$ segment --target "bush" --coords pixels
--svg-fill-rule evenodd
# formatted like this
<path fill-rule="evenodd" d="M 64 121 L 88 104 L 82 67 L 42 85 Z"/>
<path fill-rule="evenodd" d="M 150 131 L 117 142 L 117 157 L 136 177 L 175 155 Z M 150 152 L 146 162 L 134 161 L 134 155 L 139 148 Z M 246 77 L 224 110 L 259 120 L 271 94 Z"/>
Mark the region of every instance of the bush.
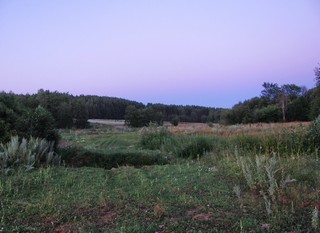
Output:
<path fill-rule="evenodd" d="M 180 121 L 179 116 L 175 115 L 176 116 L 173 116 L 170 122 L 173 126 L 178 126 L 179 122 Z"/>
<path fill-rule="evenodd" d="M 4 121 L 0 119 L 0 141 L 8 141 L 10 138 L 9 134 L 10 134 L 8 125 Z"/>
<path fill-rule="evenodd" d="M 206 152 L 210 151 L 213 149 L 213 145 L 211 141 L 207 138 L 201 137 L 197 137 L 190 140 L 192 141 L 183 146 L 182 147 L 178 152 L 178 156 L 181 157 L 186 158 L 190 158 L 195 159 L 195 158 L 203 156 L 205 153 Z"/>
<path fill-rule="evenodd" d="M 172 136 L 168 129 L 164 127 L 157 127 L 154 125 L 149 125 L 151 126 L 142 129 L 141 134 L 141 138 L 140 143 L 144 148 L 153 150 L 158 149 L 160 149 L 162 145 L 166 143 L 166 141 L 170 140 Z"/>
<path fill-rule="evenodd" d="M 56 146 L 60 138 L 60 136 L 55 126 L 55 121 L 51 113 L 47 110 L 41 106 L 39 106 L 32 112 L 26 112 L 17 120 L 16 125 L 17 134 L 21 137 L 29 138 L 31 136 L 37 138 L 44 138 L 48 141 L 53 141 Z"/>
<path fill-rule="evenodd" d="M 90 151 L 83 148 L 77 147 L 68 147 L 59 149 L 59 154 L 61 155 L 61 159 L 65 162 L 67 166 L 76 167 L 81 167 L 85 166 L 92 167 L 99 167 L 103 168 L 108 169 L 125 165 L 129 165 L 137 167 L 143 166 L 145 165 L 166 164 L 169 162 L 168 158 L 159 152 L 149 151 L 120 151 L 110 152 L 104 153 L 96 151 Z"/>

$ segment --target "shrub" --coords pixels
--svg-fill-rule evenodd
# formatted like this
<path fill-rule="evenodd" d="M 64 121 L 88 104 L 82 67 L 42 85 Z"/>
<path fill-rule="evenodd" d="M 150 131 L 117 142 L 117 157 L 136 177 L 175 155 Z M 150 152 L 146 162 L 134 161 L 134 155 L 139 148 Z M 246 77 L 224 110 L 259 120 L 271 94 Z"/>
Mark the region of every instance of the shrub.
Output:
<path fill-rule="evenodd" d="M 206 152 L 210 151 L 213 149 L 213 145 L 209 139 L 204 137 L 194 137 L 196 138 L 192 138 L 190 142 L 183 146 L 182 147 L 178 152 L 178 156 L 181 157 L 186 158 L 190 158 L 195 159 L 195 158 L 203 156 L 205 153 Z"/>
<path fill-rule="evenodd" d="M 31 135 L 38 137 L 45 138 L 49 137 L 51 136 L 55 126 L 55 121 L 52 115 L 49 111 L 44 108 L 40 106 L 38 106 L 35 110 L 31 117 Z"/>
<path fill-rule="evenodd" d="M 179 117 L 180 116 L 174 115 L 171 119 L 170 123 L 174 126 L 178 126 L 180 120 Z"/>
<path fill-rule="evenodd" d="M 6 141 L 10 139 L 9 132 L 9 128 L 7 124 L 7 123 L 0 119 L 0 141 Z"/>
<path fill-rule="evenodd" d="M 60 138 L 59 132 L 55 129 L 55 121 L 52 115 L 48 110 L 41 106 L 39 106 L 32 112 L 24 112 L 21 117 L 17 120 L 16 125 L 17 134 L 21 137 L 29 138 L 31 136 L 37 138 L 44 138 L 49 141 L 53 141 L 56 146 Z"/>
<path fill-rule="evenodd" d="M 125 124 L 131 127 L 135 127 L 135 128 L 147 126 L 150 122 L 155 123 L 159 125 L 163 125 L 163 117 L 161 112 L 159 112 L 155 111 L 152 107 L 148 107 L 143 109 L 137 109 L 135 106 L 131 105 L 126 108 L 125 120 Z"/>
<path fill-rule="evenodd" d="M 171 139 L 172 136 L 168 129 L 164 127 L 157 127 L 154 125 L 149 125 L 151 126 L 142 129 L 141 134 L 141 138 L 140 143 L 144 148 L 153 150 L 158 149 L 160 149 L 162 145 L 166 143 L 167 141 Z"/>

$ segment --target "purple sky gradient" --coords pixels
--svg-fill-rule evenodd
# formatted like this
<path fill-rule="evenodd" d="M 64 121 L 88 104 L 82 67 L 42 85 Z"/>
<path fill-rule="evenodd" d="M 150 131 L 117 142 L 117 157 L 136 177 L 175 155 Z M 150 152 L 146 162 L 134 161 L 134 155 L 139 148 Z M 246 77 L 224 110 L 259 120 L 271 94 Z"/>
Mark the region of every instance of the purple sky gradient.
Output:
<path fill-rule="evenodd" d="M 282 84 L 292 83 L 310 88 L 314 87 L 314 68 L 320 61 L 320 0 L 264 0 L 260 1 L 202 0 L 143 0 L 130 1 L 120 0 L 85 0 L 57 0 L 53 1 L 39 0 L 0 0 L 0 90 L 22 93 L 34 93 L 41 88 L 53 91 L 68 92 L 75 95 L 84 94 L 119 97 L 144 102 L 222 107 L 230 107 L 238 102 L 259 95 L 264 81 Z"/>

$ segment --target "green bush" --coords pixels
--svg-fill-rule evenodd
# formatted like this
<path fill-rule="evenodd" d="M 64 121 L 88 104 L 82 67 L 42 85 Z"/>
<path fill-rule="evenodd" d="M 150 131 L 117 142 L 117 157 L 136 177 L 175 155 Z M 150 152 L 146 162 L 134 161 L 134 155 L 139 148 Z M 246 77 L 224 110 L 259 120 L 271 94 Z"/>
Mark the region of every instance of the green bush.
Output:
<path fill-rule="evenodd" d="M 174 126 L 178 126 L 179 122 L 180 121 L 179 116 L 175 115 L 171 118 L 170 123 Z"/>
<path fill-rule="evenodd" d="M 67 166 L 78 167 L 88 166 L 89 167 L 99 167 L 109 169 L 116 167 L 127 165 L 138 167 L 146 165 L 166 164 L 170 161 L 165 155 L 159 152 L 149 151 L 119 151 L 103 153 L 98 151 L 90 151 L 83 148 L 77 147 L 68 147 L 59 149 L 59 154 L 61 155 L 61 159 L 65 162 Z"/>
<path fill-rule="evenodd" d="M 55 121 L 52 115 L 48 110 L 41 106 L 38 106 L 34 111 L 30 112 L 24 112 L 19 118 L 16 123 L 17 134 L 21 137 L 29 138 L 31 136 L 37 138 L 44 138 L 49 141 L 53 141 L 56 146 L 60 138 L 60 136 L 55 126 Z"/>
<path fill-rule="evenodd" d="M 157 127 L 154 125 L 149 125 L 151 126 L 142 129 L 141 134 L 141 138 L 140 143 L 142 146 L 144 148 L 152 150 L 160 149 L 168 140 L 171 140 L 172 136 L 172 134 L 164 127 Z"/>
<path fill-rule="evenodd" d="M 211 129 L 213 127 L 213 123 L 211 122 L 207 122 L 207 124 Z"/>
<path fill-rule="evenodd" d="M 196 159 L 195 158 L 203 156 L 205 153 L 211 151 L 213 148 L 213 143 L 208 139 L 210 138 L 200 137 L 194 137 L 196 138 L 191 138 L 191 141 L 182 146 L 178 153 L 177 153 L 179 157 Z"/>
<path fill-rule="evenodd" d="M 10 138 L 9 133 L 10 135 L 9 128 L 6 122 L 0 119 L 0 141 L 8 141 Z"/>

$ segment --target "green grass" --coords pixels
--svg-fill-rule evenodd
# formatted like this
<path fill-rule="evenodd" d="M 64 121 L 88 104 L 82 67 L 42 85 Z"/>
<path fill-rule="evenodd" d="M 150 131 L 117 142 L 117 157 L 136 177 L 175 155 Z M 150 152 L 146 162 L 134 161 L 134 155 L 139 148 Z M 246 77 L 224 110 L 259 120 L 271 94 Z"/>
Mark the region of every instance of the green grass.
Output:
<path fill-rule="evenodd" d="M 214 222 L 224 228 L 235 220 L 235 214 L 228 216 L 228 211 L 233 212 L 235 201 L 231 192 L 232 187 L 223 181 L 218 173 L 213 172 L 201 164 L 190 164 L 186 163 L 178 165 L 153 166 L 142 169 L 136 169 L 132 167 L 124 167 L 114 170 L 107 170 L 95 168 L 69 168 L 59 167 L 36 170 L 27 174 L 23 172 L 17 172 L 14 176 L 1 176 L 1 199 L 2 211 L 1 224 L 6 231 L 22 231 L 36 229 L 40 231 L 52 231 L 61 227 L 70 226 L 85 231 L 91 229 L 102 229 L 106 228 L 112 231 L 118 231 L 122 228 L 126 228 L 125 232 L 129 232 L 135 228 L 142 232 L 147 231 L 149 225 L 153 225 L 152 231 L 162 228 L 182 232 L 192 226 L 205 230 L 213 230 L 217 227 L 210 221 L 204 222 L 191 219 L 198 213 L 221 218 L 221 222 Z M 155 208 L 159 208 L 158 213 Z"/>
<path fill-rule="evenodd" d="M 74 131 L 70 130 L 64 130 L 61 132 L 63 140 L 65 140 L 72 144 L 77 145 L 89 150 L 109 151 L 118 150 L 126 150 L 135 149 L 139 144 L 139 139 L 138 132 L 134 131 L 135 132 L 113 132 L 106 128 L 95 130 L 96 129 L 83 130 L 78 130 Z"/>
<path fill-rule="evenodd" d="M 70 161 L 64 160 L 64 166 L 34 169 L 28 172 L 23 169 L 16 169 L 12 175 L 0 175 L 0 228 L 2 232 L 210 232 L 318 232 L 311 225 L 319 219 L 312 218 L 315 207 L 320 208 L 320 162 L 315 154 L 305 152 L 300 148 L 301 152 L 286 154 L 254 150 L 257 146 L 252 139 L 242 138 L 228 139 L 211 136 L 185 135 L 178 136 L 170 135 L 170 139 L 161 141 L 162 145 L 153 150 L 147 149 L 141 143 L 141 135 L 140 131 L 115 133 L 109 128 L 77 131 L 62 131 L 62 137 L 67 149 L 76 148 L 75 154 L 92 158 L 92 162 L 76 168 L 70 166 Z M 274 196 L 268 196 L 267 200 L 271 201 L 272 213 L 268 214 L 264 198 L 260 191 L 268 192 L 270 182 L 266 173 L 261 173 L 262 169 L 254 170 L 256 156 L 264 156 L 268 159 L 273 156 L 277 163 L 274 176 L 278 185 L 275 189 Z M 129 160 L 136 155 L 150 156 L 167 156 L 171 159 L 165 165 L 146 165 L 142 163 L 137 166 L 101 166 L 101 163 L 111 163 L 103 158 L 113 155 L 115 160 L 122 156 Z M 202 138 L 211 145 L 200 159 L 180 158 L 178 152 Z M 246 161 L 253 173 L 260 177 L 255 185 L 249 185 L 245 178 L 240 160 Z M 295 181 L 281 188 L 280 182 L 288 176 Z M 236 185 L 241 193 L 237 196 L 234 191 Z M 67 152 L 64 156 L 70 156 L 75 152 Z M 263 229 L 262 224 L 266 224 L 269 229 Z"/>

